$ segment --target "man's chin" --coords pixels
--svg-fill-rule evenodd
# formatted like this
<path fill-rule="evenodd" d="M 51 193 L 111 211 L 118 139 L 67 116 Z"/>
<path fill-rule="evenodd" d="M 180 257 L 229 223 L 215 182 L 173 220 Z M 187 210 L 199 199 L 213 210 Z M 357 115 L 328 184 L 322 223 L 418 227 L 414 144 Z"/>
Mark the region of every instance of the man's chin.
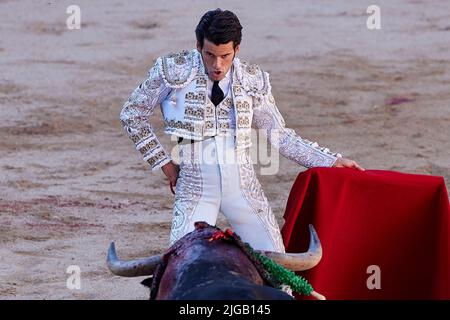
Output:
<path fill-rule="evenodd" d="M 213 81 L 220 81 L 225 78 L 225 76 L 222 72 L 220 75 L 210 75 L 209 78 Z"/>

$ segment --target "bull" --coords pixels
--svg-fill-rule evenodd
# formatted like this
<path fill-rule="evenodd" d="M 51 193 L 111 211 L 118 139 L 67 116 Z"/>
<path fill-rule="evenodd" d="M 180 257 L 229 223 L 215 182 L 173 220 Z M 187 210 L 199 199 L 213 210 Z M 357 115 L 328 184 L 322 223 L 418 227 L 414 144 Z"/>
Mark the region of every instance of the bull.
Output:
<path fill-rule="evenodd" d="M 165 300 L 266 300 L 293 299 L 292 295 L 272 286 L 269 279 L 264 276 L 264 271 L 255 259 L 234 242 L 225 240 L 224 233 L 219 229 L 204 222 L 195 222 L 195 229 L 173 244 L 166 254 L 153 256 L 147 258 L 127 261 L 121 260 L 117 257 L 114 242 L 110 245 L 107 258 L 107 264 L 109 269 L 113 274 L 126 277 L 152 276 L 141 283 L 151 288 L 150 299 Z M 322 257 L 322 248 L 315 229 L 310 224 L 310 243 L 308 251 L 303 253 L 283 253 L 268 251 L 257 251 L 292 271 L 303 271 L 315 267 Z M 314 290 L 312 296 L 319 300 L 325 298 Z"/>

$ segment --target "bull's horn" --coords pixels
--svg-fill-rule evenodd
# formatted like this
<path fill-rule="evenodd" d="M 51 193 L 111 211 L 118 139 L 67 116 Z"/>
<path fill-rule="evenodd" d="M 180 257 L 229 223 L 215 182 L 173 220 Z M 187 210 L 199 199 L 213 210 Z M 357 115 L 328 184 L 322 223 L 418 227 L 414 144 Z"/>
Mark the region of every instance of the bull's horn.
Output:
<path fill-rule="evenodd" d="M 116 254 L 115 245 L 113 241 L 109 247 L 107 259 L 107 264 L 110 271 L 114 274 L 119 276 L 130 277 L 134 277 L 152 275 L 156 269 L 157 265 L 162 262 L 162 255 L 158 255 L 143 259 L 139 259 L 126 261 L 119 260 Z"/>
<path fill-rule="evenodd" d="M 277 263 L 293 271 L 302 271 L 307 270 L 312 268 L 318 264 L 322 257 L 322 249 L 320 241 L 316 232 L 313 226 L 309 224 L 310 236 L 310 243 L 308 251 L 303 253 L 283 253 L 268 251 L 257 251 L 260 253 L 265 255 L 273 260 Z"/>

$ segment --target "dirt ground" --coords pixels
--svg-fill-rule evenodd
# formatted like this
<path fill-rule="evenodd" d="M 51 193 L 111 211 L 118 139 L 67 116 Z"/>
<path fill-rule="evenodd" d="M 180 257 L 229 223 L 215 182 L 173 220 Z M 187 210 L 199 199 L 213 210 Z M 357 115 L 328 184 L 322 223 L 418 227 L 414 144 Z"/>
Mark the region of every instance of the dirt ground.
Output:
<path fill-rule="evenodd" d="M 288 126 L 304 137 L 356 161 L 368 169 L 379 169 L 444 176 L 448 187 L 450 179 L 450 3 L 446 1 L 378 1 L 381 11 L 381 30 L 370 30 L 366 26 L 368 3 L 354 0 L 335 3 L 320 1 L 226 1 L 176 1 L 155 3 L 146 1 L 76 1 L 81 9 L 81 30 L 68 30 L 66 9 L 73 1 L 16 1 L 0 0 L 0 121 L 0 299 L 145 299 L 149 292 L 139 283 L 142 278 L 125 279 L 111 275 L 105 266 L 106 252 L 110 241 L 116 241 L 119 256 L 128 258 L 145 256 L 161 252 L 167 247 L 171 222 L 173 196 L 161 171 L 152 173 L 120 125 L 119 116 L 123 103 L 142 80 L 157 57 L 166 53 L 195 47 L 194 29 L 203 12 L 218 7 L 235 11 L 244 27 L 240 58 L 257 64 L 270 73 L 274 96 Z M 277 175 L 261 176 L 261 183 L 282 227 L 285 206 L 291 186 L 298 174 L 305 169 L 283 158 Z M 81 290 L 71 290 L 66 287 L 69 265 L 78 265 L 81 271 Z M 159 109 L 152 120 L 163 143 L 169 147 L 172 143 L 162 132 L 161 115 Z M 218 226 L 227 226 L 226 220 L 221 216 Z"/>

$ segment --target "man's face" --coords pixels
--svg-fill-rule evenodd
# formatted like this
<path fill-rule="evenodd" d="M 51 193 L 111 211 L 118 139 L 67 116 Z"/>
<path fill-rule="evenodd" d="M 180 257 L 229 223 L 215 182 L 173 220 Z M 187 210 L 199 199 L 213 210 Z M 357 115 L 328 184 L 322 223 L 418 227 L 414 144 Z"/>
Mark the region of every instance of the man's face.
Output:
<path fill-rule="evenodd" d="M 233 40 L 225 44 L 216 45 L 204 38 L 204 44 L 202 49 L 197 41 L 197 49 L 201 53 L 205 67 L 209 77 L 213 81 L 219 81 L 223 79 L 230 68 L 232 64 L 234 57 L 239 51 L 239 44 L 233 49 Z"/>

